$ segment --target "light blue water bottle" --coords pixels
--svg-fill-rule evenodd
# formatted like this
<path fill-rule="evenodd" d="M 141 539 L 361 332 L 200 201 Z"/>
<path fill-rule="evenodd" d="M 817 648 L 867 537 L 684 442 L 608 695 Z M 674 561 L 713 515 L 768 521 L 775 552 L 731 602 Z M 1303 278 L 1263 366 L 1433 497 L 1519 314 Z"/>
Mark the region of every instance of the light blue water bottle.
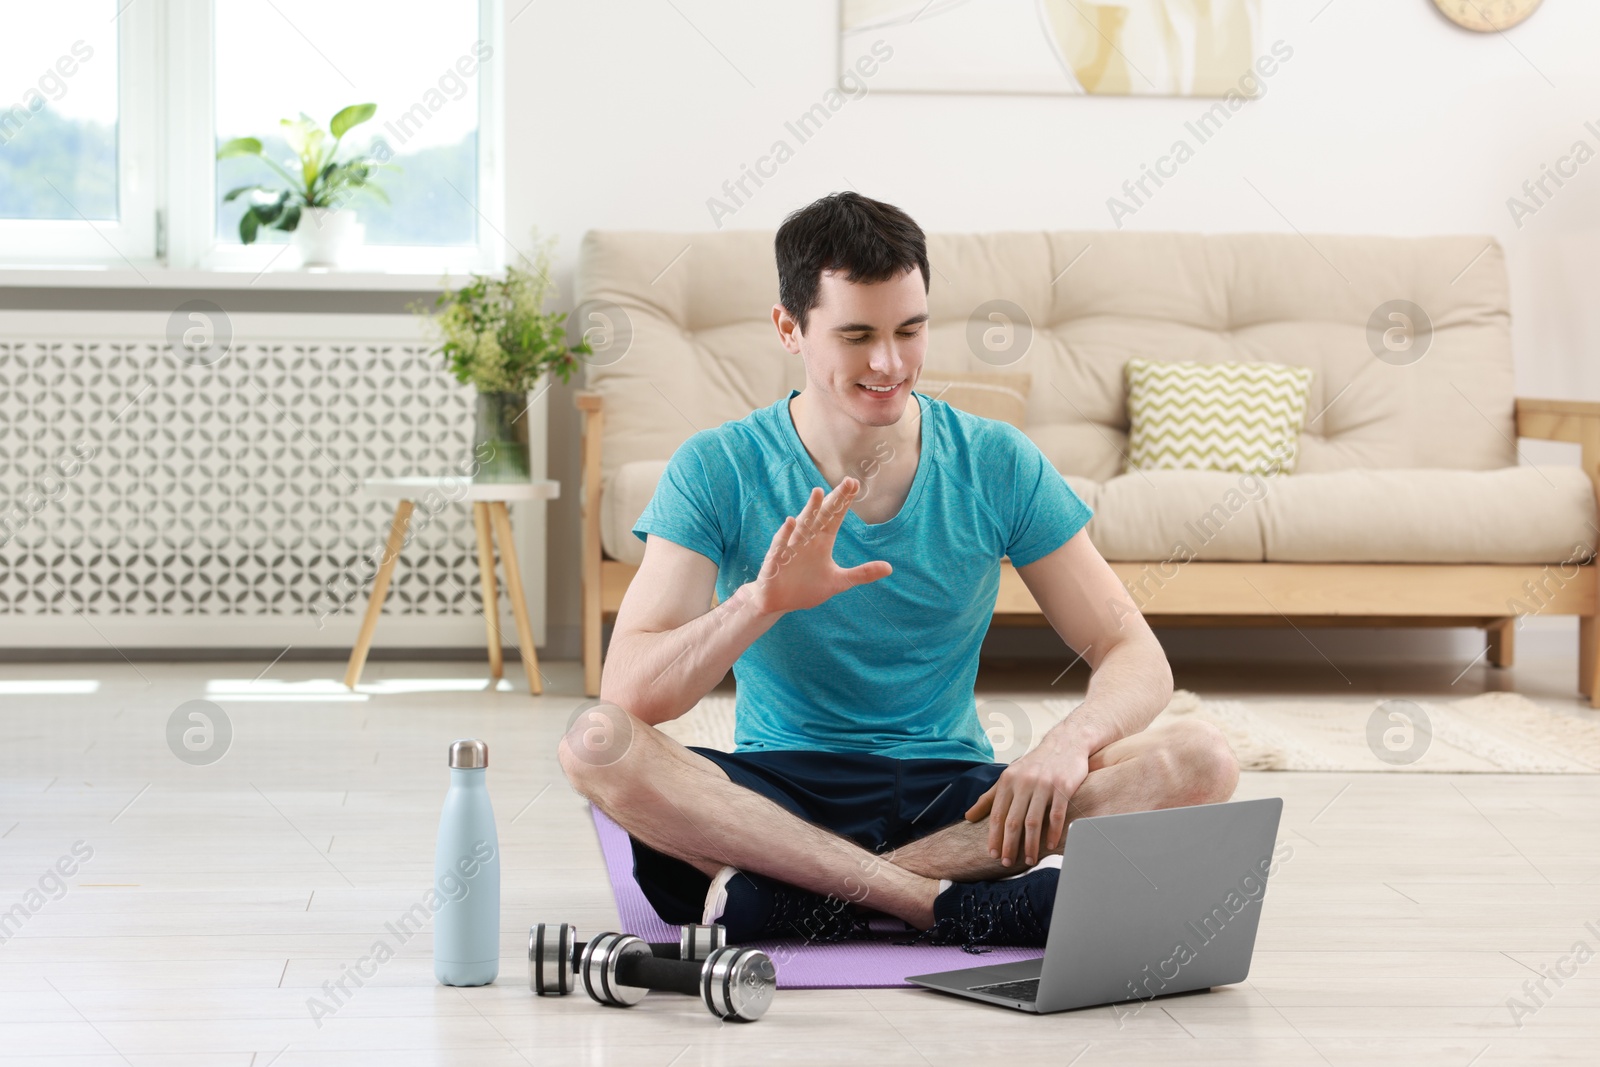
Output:
<path fill-rule="evenodd" d="M 434 916 L 434 971 L 440 983 L 453 986 L 473 986 L 491 983 L 497 977 L 499 960 L 500 859 L 494 818 L 486 786 L 487 744 L 480 740 L 458 740 L 451 745 L 449 755 L 451 780 L 442 811 L 437 842 L 434 888 L 442 905 Z"/>

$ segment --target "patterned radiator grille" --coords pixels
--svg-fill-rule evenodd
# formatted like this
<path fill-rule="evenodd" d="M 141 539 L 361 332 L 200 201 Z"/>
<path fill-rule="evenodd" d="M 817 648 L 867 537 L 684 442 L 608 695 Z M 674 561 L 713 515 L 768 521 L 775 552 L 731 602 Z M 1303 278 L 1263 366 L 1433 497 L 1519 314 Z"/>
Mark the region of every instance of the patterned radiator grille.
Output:
<path fill-rule="evenodd" d="M 394 505 L 359 497 L 363 477 L 458 474 L 471 462 L 472 391 L 452 381 L 424 346 L 390 342 L 306 344 L 240 343 L 215 366 L 190 366 L 154 342 L 0 341 L 0 615 L 326 615 L 362 609 Z M 481 613 L 470 509 L 443 498 L 418 503 L 411 539 L 400 558 L 385 610 L 404 615 L 463 616 Z"/>

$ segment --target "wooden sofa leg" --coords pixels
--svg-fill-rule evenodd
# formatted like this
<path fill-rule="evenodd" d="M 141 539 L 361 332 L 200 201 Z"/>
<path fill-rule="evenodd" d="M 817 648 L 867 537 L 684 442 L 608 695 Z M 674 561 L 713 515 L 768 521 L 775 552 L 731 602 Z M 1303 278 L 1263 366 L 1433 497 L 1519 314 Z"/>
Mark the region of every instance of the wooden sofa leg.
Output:
<path fill-rule="evenodd" d="M 1514 661 L 1516 616 L 1510 616 L 1491 623 L 1486 627 L 1488 647 L 1488 661 L 1494 668 L 1510 668 Z"/>
<path fill-rule="evenodd" d="M 1581 694 L 1589 699 L 1591 707 L 1600 708 L 1600 616 L 1579 616 L 1579 689 Z"/>

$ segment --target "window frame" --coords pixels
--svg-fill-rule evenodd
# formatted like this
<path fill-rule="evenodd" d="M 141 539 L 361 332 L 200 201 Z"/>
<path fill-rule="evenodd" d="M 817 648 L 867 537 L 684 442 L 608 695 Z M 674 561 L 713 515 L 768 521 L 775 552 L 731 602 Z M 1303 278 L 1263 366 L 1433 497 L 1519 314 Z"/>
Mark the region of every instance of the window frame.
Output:
<path fill-rule="evenodd" d="M 160 13 L 154 4 L 129 5 L 117 16 L 118 110 L 117 142 L 118 220 L 57 219 L 0 219 L 0 244 L 6 263 L 46 266 L 102 265 L 114 268 L 152 266 L 157 254 L 157 220 L 162 176 L 159 146 L 159 92 L 135 57 L 155 55 L 160 39 Z"/>
<path fill-rule="evenodd" d="M 283 245 L 241 245 L 219 242 L 215 226 L 216 168 L 214 0 L 143 0 L 123 6 L 119 18 L 119 221 L 87 223 L 83 220 L 0 220 L 0 267 L 75 267 L 133 271 L 298 272 L 298 258 Z M 337 273 L 431 274 L 498 271 L 505 265 L 503 152 L 503 0 L 477 0 L 479 36 L 494 52 L 478 69 L 477 189 L 471 190 L 478 219 L 476 244 L 451 246 L 363 245 L 351 249 Z"/>

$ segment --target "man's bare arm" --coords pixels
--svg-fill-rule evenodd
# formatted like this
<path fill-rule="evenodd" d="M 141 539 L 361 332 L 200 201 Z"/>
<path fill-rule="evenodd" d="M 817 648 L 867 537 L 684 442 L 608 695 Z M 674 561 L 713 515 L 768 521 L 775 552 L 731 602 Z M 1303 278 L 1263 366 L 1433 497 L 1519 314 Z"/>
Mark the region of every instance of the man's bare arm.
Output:
<path fill-rule="evenodd" d="M 630 585 L 619 608 L 602 676 L 600 697 L 652 726 L 680 717 L 723 679 L 737 658 L 779 618 L 758 609 L 749 582 L 712 609 L 706 610 L 715 587 L 716 565 L 698 553 L 653 535 L 648 535 L 645 559 Z M 700 605 L 703 613 L 694 615 L 690 605 Z"/>
<path fill-rule="evenodd" d="M 1060 726 L 1089 753 L 1146 728 L 1171 700 L 1173 684 L 1170 666 L 1159 642 L 1135 603 L 1084 531 L 1080 531 L 1061 548 L 1017 571 L 1055 630 L 1069 647 L 1080 650 L 1092 673 L 1083 703 Z"/>
<path fill-rule="evenodd" d="M 1109 744 L 1144 729 L 1171 700 L 1172 676 L 1163 650 L 1117 577 L 1082 529 L 1054 553 L 1017 570 L 1047 618 L 1068 646 L 1079 650 L 1093 671 L 1084 703 L 1042 737 L 1035 749 L 1012 763 L 992 787 L 965 813 L 969 822 L 989 818 L 989 851 L 1007 867 L 1017 855 L 1031 866 L 1044 848 L 1055 849 L 1065 832 L 1068 804 L 1087 774 L 1089 756 Z"/>

